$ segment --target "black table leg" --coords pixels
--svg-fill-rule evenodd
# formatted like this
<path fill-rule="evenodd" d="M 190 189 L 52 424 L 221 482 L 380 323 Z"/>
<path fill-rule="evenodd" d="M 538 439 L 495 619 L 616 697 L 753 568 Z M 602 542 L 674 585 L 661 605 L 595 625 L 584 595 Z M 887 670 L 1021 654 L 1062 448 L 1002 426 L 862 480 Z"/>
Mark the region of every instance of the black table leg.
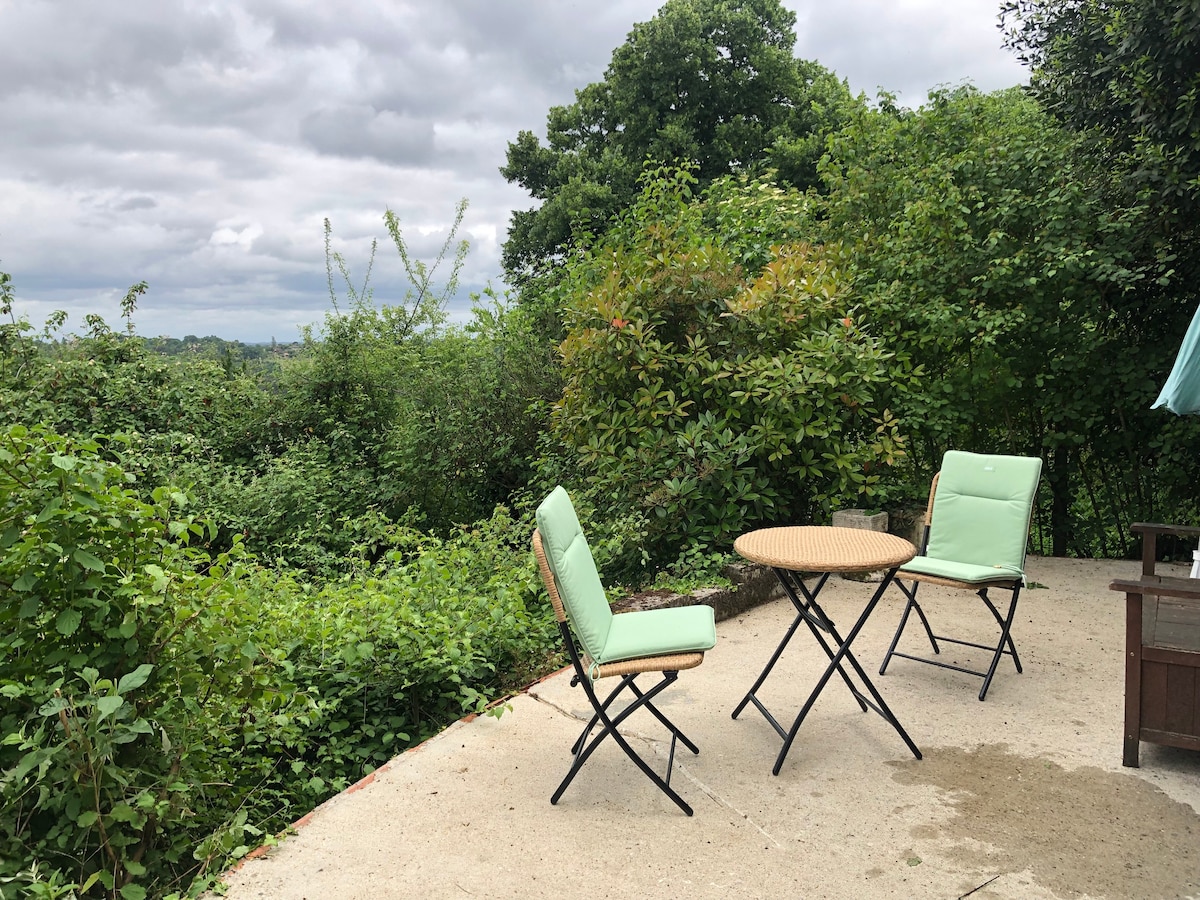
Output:
<path fill-rule="evenodd" d="M 876 703 L 867 704 L 893 726 L 917 759 L 922 759 L 922 754 L 888 706 L 852 653 L 850 647 L 894 577 L 896 569 L 891 569 L 885 575 L 874 594 L 845 639 L 840 636 L 833 625 L 817 606 L 817 610 L 826 623 L 830 634 L 838 644 L 838 649 L 831 659 L 830 663 L 797 716 L 773 767 L 773 773 L 777 776 L 804 719 L 836 668 L 847 679 L 839 664 L 843 657 L 848 660 Z M 851 688 L 856 697 L 862 702 L 861 693 Z"/>
<path fill-rule="evenodd" d="M 921 753 L 875 687 L 853 654 L 850 648 L 894 577 L 896 569 L 889 570 L 847 636 L 843 639 L 817 601 L 817 596 L 829 577 L 828 573 L 823 574 L 814 589 L 810 592 L 798 574 L 776 568 L 782 586 L 797 610 L 797 616 L 765 668 L 747 694 L 738 705 L 732 715 L 735 720 L 747 703 L 752 702 L 781 736 L 784 742 L 772 771 L 777 776 L 803 721 L 836 670 L 864 712 L 869 707 L 893 726 L 917 759 L 922 759 Z M 790 729 L 785 731 L 757 697 L 757 693 L 802 622 L 806 624 L 829 659 L 829 664 L 795 719 Z M 843 659 L 849 663 L 870 695 L 870 700 L 859 689 L 842 666 Z M 827 643 L 822 632 L 827 632 L 837 644 L 836 651 Z"/>

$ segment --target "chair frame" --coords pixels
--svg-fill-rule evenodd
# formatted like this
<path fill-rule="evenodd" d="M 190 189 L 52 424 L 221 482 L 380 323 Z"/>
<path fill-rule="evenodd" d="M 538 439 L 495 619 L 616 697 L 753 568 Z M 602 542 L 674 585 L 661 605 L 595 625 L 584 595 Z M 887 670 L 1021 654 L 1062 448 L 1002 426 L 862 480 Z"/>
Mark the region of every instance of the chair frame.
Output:
<path fill-rule="evenodd" d="M 646 657 L 601 664 L 592 663 L 581 651 L 572 631 L 556 580 L 547 560 L 539 531 L 534 529 L 533 547 L 542 579 L 547 589 L 563 641 L 574 669 L 571 686 L 582 686 L 594 713 L 572 746 L 573 761 L 569 770 L 551 797 L 551 803 L 556 804 L 590 756 L 606 738 L 610 737 L 652 782 L 690 817 L 694 810 L 670 785 L 677 741 L 681 741 L 694 754 L 699 754 L 699 748 L 653 704 L 653 699 L 677 679 L 679 671 L 697 667 L 704 659 L 703 651 Z M 617 729 L 633 713 L 642 708 L 648 710 L 672 735 L 665 777 L 660 775 L 640 756 Z M 610 676 L 620 676 L 620 683 L 601 701 L 593 682 Z M 646 691 L 635 683 L 636 676 L 647 673 L 660 673 L 663 677 Z M 615 715 L 609 713 L 613 703 L 627 689 L 635 698 Z M 598 723 L 604 727 L 594 736 L 590 736 Z"/>
<path fill-rule="evenodd" d="M 1024 577 L 999 579 L 985 582 L 965 582 L 902 569 L 897 572 L 894 582 L 906 596 L 907 602 L 897 629 L 879 670 L 880 675 L 885 674 L 888 664 L 894 656 L 983 678 L 983 683 L 978 695 L 980 701 L 984 701 L 1002 656 L 1010 656 L 1018 674 L 1024 672 L 1011 635 L 1011 630 Z M 924 611 L 917 600 L 917 589 L 922 582 L 973 591 L 980 597 L 1000 628 L 1000 638 L 996 646 L 935 634 Z M 940 656 L 939 642 L 989 651 L 993 654 L 988 668 L 983 671 L 898 651 L 896 648 L 912 611 L 916 612 L 934 653 Z M 933 519 L 934 500 L 940 472 L 933 477 L 923 528 L 921 555 L 927 550 Z M 1011 599 L 1006 612 L 1002 614 L 987 592 L 992 588 L 1011 591 Z M 902 579 L 912 583 L 906 585 Z"/>

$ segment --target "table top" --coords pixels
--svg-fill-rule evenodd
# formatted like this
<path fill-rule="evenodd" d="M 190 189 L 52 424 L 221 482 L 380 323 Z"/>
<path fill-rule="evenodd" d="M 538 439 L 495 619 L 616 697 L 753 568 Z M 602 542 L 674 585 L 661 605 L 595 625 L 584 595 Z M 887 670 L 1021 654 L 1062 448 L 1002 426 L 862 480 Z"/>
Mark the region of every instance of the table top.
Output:
<path fill-rule="evenodd" d="M 789 526 L 762 529 L 746 533 L 736 539 L 734 549 L 740 555 L 754 562 L 793 571 L 847 573 L 868 572 L 897 567 L 913 558 L 918 553 L 913 543 L 892 534 L 864 529 L 827 526 Z"/>

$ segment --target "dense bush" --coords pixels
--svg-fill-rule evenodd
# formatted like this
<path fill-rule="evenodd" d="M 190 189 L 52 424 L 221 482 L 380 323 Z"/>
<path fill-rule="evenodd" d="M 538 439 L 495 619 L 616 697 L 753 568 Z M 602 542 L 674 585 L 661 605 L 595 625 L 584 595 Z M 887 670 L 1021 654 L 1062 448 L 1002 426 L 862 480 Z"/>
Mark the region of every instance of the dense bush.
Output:
<path fill-rule="evenodd" d="M 112 457 L 122 441 L 80 441 L 14 425 L 0 433 L 0 697 L 0 896 L 102 896 L 129 899 L 203 887 L 225 864 L 366 772 L 549 663 L 554 632 L 548 610 L 535 591 L 535 572 L 526 543 L 530 526 L 503 513 L 452 541 L 438 542 L 414 532 L 395 536 L 397 545 L 373 577 L 320 588 L 256 566 L 239 549 L 214 557 L 193 545 L 211 537 L 211 527 L 186 514 L 184 494 L 162 486 L 145 495 Z"/>
<path fill-rule="evenodd" d="M 888 401 L 913 439 L 910 450 L 926 481 L 947 448 L 1036 455 L 1044 459 L 1042 500 L 1034 523 L 1041 550 L 1059 555 L 1121 555 L 1137 548 L 1130 522 L 1186 514 L 1197 469 L 1195 454 L 1184 449 L 1197 426 L 1151 407 L 1195 307 L 1195 286 L 1172 281 L 1173 256 L 1148 261 L 1137 256 L 1151 221 L 1144 206 L 1115 203 L 1119 175 L 1080 156 L 1081 142 L 1018 89 L 987 94 L 961 88 L 936 92 L 919 111 L 867 111 L 831 142 L 823 168 L 827 191 L 812 207 L 820 233 L 844 246 L 857 271 L 860 299 L 886 346 L 909 357 L 925 371 L 918 387 Z"/>
<path fill-rule="evenodd" d="M 404 549 L 392 550 L 376 574 L 328 585 L 314 593 L 291 585 L 260 607 L 259 641 L 287 649 L 286 664 L 290 679 L 315 700 L 322 716 L 304 737 L 304 753 L 292 762 L 293 769 L 319 781 L 319 790 L 340 789 L 409 746 L 427 738 L 466 712 L 478 710 L 505 689 L 526 684 L 556 660 L 556 632 L 527 548 L 531 523 L 515 521 L 500 509 L 494 517 L 445 542 L 414 531 L 407 534 Z"/>
<path fill-rule="evenodd" d="M 510 504 L 531 478 L 552 399 L 557 396 L 560 383 L 552 348 L 535 337 L 524 311 L 490 294 L 479 298 L 471 321 L 463 327 L 446 327 L 401 340 L 388 337 L 394 315 L 388 308 L 358 307 L 348 314 L 329 313 L 324 334 L 337 336 L 332 344 L 311 338 L 307 353 L 284 366 L 276 411 L 269 419 L 266 431 L 276 436 L 277 450 L 262 453 L 252 465 L 225 467 L 198 491 L 212 515 L 242 534 L 253 551 L 324 576 L 342 571 L 348 555 L 376 559 L 388 548 L 392 525 L 412 525 L 439 534 L 451 534 L 460 525 L 488 518 L 497 504 Z"/>
<path fill-rule="evenodd" d="M 0 876 L 32 878 L 36 863 L 47 883 L 78 883 L 81 893 L 138 898 L 152 884 L 158 894 L 199 865 L 194 853 L 203 835 L 219 830 L 234 810 L 206 786 L 230 782 L 237 761 L 228 754 L 229 728 L 241 717 L 289 713 L 301 699 L 269 679 L 276 660 L 242 648 L 238 639 L 247 612 L 236 554 L 213 558 L 189 545 L 206 536 L 206 529 L 182 511 L 186 498 L 163 487 L 143 499 L 131 486 L 132 479 L 91 441 L 75 442 L 42 429 L 11 426 L 0 435 L 0 567 L 3 713 L 0 717 L 0 797 Z"/>
<path fill-rule="evenodd" d="M 43 423 L 56 431 L 85 437 L 120 433 L 131 436 L 134 445 L 156 440 L 162 452 L 147 446 L 137 459 L 160 482 L 178 480 L 174 465 L 177 450 L 184 448 L 183 458 L 205 458 L 231 464 L 250 461 L 258 450 L 261 418 L 269 404 L 267 395 L 246 375 L 227 369 L 214 359 L 164 356 L 151 350 L 142 337 L 113 331 L 99 317 L 89 316 L 87 334 L 61 336 L 56 330 L 65 323 L 65 316 L 55 316 L 39 336 L 23 321 L 6 324 L 7 339 L 0 348 L 0 425 Z"/>
<path fill-rule="evenodd" d="M 566 389 L 553 417 L 558 435 L 577 453 L 594 495 L 616 510 L 632 507 L 648 515 L 648 539 L 658 562 L 669 561 L 690 544 L 725 550 L 734 536 L 753 523 L 810 521 L 826 513 L 840 498 L 872 493 L 881 472 L 900 457 L 900 434 L 890 412 L 875 403 L 881 385 L 901 390 L 912 376 L 908 365 L 874 338 L 874 324 L 856 308 L 851 279 L 836 247 L 794 242 L 767 248 L 758 224 L 764 220 L 763 192 L 798 206 L 804 200 L 760 182 L 733 187 L 723 183 L 707 200 L 691 200 L 691 175 L 680 171 L 648 179 L 642 197 L 601 242 L 575 263 L 566 283 L 573 291 L 565 315 L 569 333 L 562 346 Z"/>

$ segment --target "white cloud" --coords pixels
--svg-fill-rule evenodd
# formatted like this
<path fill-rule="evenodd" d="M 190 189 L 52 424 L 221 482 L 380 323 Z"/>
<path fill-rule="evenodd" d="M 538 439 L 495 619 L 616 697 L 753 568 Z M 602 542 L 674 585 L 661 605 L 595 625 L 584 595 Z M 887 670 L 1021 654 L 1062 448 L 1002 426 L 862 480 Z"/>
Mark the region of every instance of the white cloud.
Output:
<path fill-rule="evenodd" d="M 522 128 L 542 133 L 549 106 L 572 102 L 575 90 L 599 78 L 634 24 L 654 16 L 656 0 L 617 0 L 602 4 L 572 0 L 401 0 L 332 4 L 303 0 L 185 0 L 165 4 L 155 0 L 0 0 L 0 122 L 0 269 L 12 273 L 20 311 L 37 323 L 54 308 L 68 308 L 76 328 L 90 311 L 115 321 L 127 286 L 144 279 L 151 285 L 134 319 L 143 333 L 208 334 L 248 340 L 293 339 L 300 324 L 319 321 L 329 302 L 325 273 L 323 220 L 331 220 L 335 245 L 356 273 L 364 271 L 372 238 L 377 238 L 376 297 L 403 293 L 402 271 L 382 224 L 385 208 L 397 212 L 414 255 L 437 253 L 461 197 L 471 201 L 462 229 L 472 244 L 454 314 L 464 315 L 467 292 L 500 280 L 499 253 L 512 209 L 529 207 L 530 198 L 499 175 L 507 144 Z M 1000 45 L 995 0 L 790 0 L 798 15 L 796 55 L 818 60 L 870 96 L 882 85 L 913 106 L 935 85 L 968 79 L 988 90 L 1022 81 L 1023 71 Z"/>
<path fill-rule="evenodd" d="M 221 227 L 214 231 L 209 240 L 210 244 L 221 246 L 235 245 L 246 251 L 250 250 L 255 240 L 263 234 L 263 227 L 256 222 L 239 229 L 228 226 Z"/>

